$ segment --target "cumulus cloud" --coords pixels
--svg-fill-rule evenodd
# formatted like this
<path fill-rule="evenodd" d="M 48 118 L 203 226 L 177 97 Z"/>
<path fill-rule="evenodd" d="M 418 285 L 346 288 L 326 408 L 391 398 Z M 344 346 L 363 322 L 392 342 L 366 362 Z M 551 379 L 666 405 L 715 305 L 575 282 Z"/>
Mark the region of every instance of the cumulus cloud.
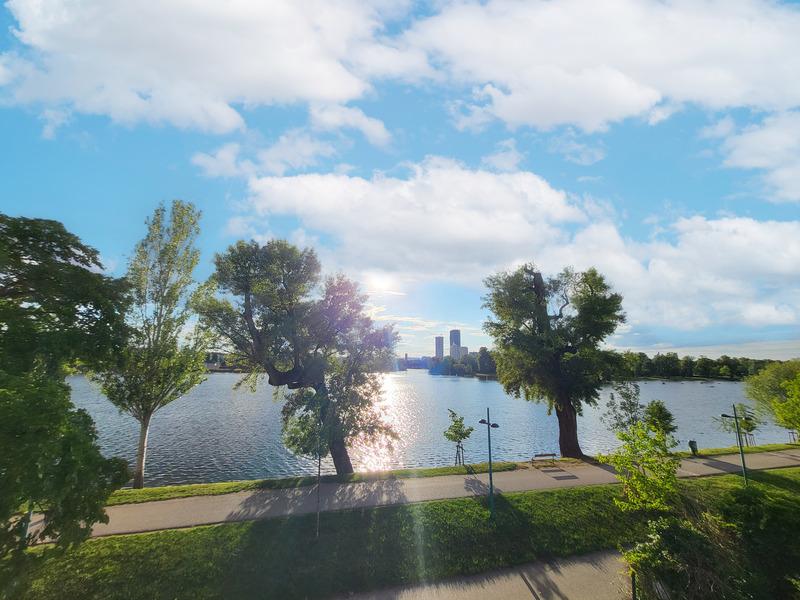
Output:
<path fill-rule="evenodd" d="M 297 129 L 288 131 L 270 146 L 256 151 L 254 160 L 242 156 L 242 146 L 237 143 L 224 144 L 209 154 L 200 152 L 196 153 L 192 156 L 192 163 L 201 168 L 204 174 L 209 177 L 255 177 L 264 173 L 282 176 L 289 170 L 295 171 L 315 166 L 319 158 L 333 156 L 337 151 L 335 145 L 330 142 L 315 138 L 305 131 Z"/>
<path fill-rule="evenodd" d="M 729 127 L 721 130 L 721 134 L 727 136 L 722 147 L 726 155 L 725 166 L 762 170 L 762 178 L 768 195 L 778 201 L 800 201 L 800 111 L 787 111 L 764 119 L 761 124 L 748 127 L 736 134 Z"/>
<path fill-rule="evenodd" d="M 377 119 L 369 117 L 360 109 L 341 106 L 329 106 L 322 107 L 316 106 L 311 108 L 311 118 L 313 127 L 324 130 L 336 130 L 347 127 L 356 129 L 361 131 L 371 144 L 378 146 L 387 146 L 391 140 L 391 135 L 386 128 L 383 122 Z"/>
<path fill-rule="evenodd" d="M 593 146 L 577 141 L 575 132 L 570 127 L 562 134 L 551 138 L 548 143 L 548 151 L 563 154 L 568 161 L 585 166 L 591 165 L 605 158 L 605 151 L 601 146 L 597 145 Z"/>
<path fill-rule="evenodd" d="M 460 106 L 466 122 L 483 122 L 490 115 L 514 127 L 527 124 L 543 129 L 569 123 L 587 131 L 601 131 L 613 122 L 638 115 L 655 124 L 688 103 L 716 109 L 745 106 L 769 110 L 784 110 L 800 104 L 800 80 L 795 76 L 800 68 L 800 13 L 794 5 L 755 0 L 744 0 L 732 3 L 721 0 L 663 2 L 655 0 L 613 0 L 606 2 L 571 0 L 525 2 L 517 0 L 490 0 L 486 2 L 456 2 L 445 5 L 438 14 L 418 21 L 403 36 L 409 47 L 423 49 L 436 69 L 455 81 L 477 88 L 471 103 Z"/>
<path fill-rule="evenodd" d="M 451 282 L 479 290 L 483 278 L 496 271 L 533 260 L 546 272 L 555 273 L 567 264 L 582 269 L 593 266 L 605 274 L 625 298 L 632 324 L 694 330 L 725 323 L 757 327 L 767 322 L 785 325 L 800 325 L 800 222 L 763 221 L 739 217 L 709 218 L 698 216 L 680 218 L 658 225 L 663 232 L 647 243 L 624 237 L 611 207 L 593 198 L 578 199 L 551 187 L 545 180 L 530 172 L 499 173 L 470 169 L 452 160 L 431 156 L 420 164 L 410 164 L 407 178 L 376 174 L 369 179 L 339 174 L 308 174 L 286 177 L 251 178 L 248 216 L 264 220 L 276 215 L 291 215 L 336 253 L 329 256 L 349 272 L 378 271 L 402 276 L 409 274 L 426 281 Z"/>
<path fill-rule="evenodd" d="M 482 158 L 482 164 L 493 169 L 500 171 L 513 171 L 517 170 L 519 163 L 524 159 L 524 155 L 517 150 L 515 140 L 512 138 L 498 142 L 497 149 L 494 153 Z"/>
<path fill-rule="evenodd" d="M 119 122 L 163 122 L 219 133 L 240 129 L 245 125 L 238 108 L 296 102 L 343 103 L 362 96 L 371 85 L 345 65 L 354 47 L 367 45 L 382 24 L 377 9 L 357 0 L 333 3 L 322 0 L 299 3 L 286 0 L 263 2 L 250 0 L 234 3 L 196 2 L 191 4 L 161 0 L 144 0 L 134 3 L 52 0 L 43 4 L 12 0 L 6 4 L 18 22 L 17 39 L 33 52 L 24 71 L 18 60 L 16 74 L 20 79 L 12 91 L 16 102 L 39 102 L 69 105 L 82 112 L 107 115 Z M 3 74 L 11 62 L 5 57 Z"/>
<path fill-rule="evenodd" d="M 126 3 L 10 0 L 6 5 L 19 23 L 15 33 L 25 53 L 0 56 L 0 84 L 12 85 L 9 92 L 16 102 L 64 106 L 83 112 L 107 115 L 119 122 L 163 122 L 220 133 L 244 128 L 243 108 L 292 103 L 315 106 L 311 118 L 322 127 L 338 125 L 359 129 L 377 146 L 388 142 L 384 125 L 348 104 L 366 96 L 376 82 L 399 80 L 414 86 L 441 85 L 456 109 L 458 127 L 474 128 L 495 117 L 514 127 L 525 125 L 545 129 L 565 123 L 587 131 L 603 131 L 611 123 L 635 116 L 656 124 L 689 103 L 710 108 L 749 107 L 767 111 L 787 110 L 800 105 L 800 12 L 795 5 L 759 0 L 726 1 L 590 0 L 452 2 L 436 3 L 436 13 L 409 17 L 414 3 L 376 3 L 363 0 L 290 2 L 245 0 L 232 4 L 154 0 Z"/>
<path fill-rule="evenodd" d="M 565 193 L 553 189 L 541 178 L 531 173 L 495 173 L 471 170 L 452 160 L 432 156 L 420 164 L 409 165 L 410 175 L 405 179 L 377 174 L 370 180 L 339 174 L 309 174 L 290 177 L 263 177 L 250 180 L 252 213 L 259 216 L 291 214 L 297 216 L 308 230 L 325 231 L 334 240 L 340 260 L 356 268 L 370 268 L 394 271 L 401 264 L 403 271 L 473 281 L 513 256 L 523 258 L 549 243 L 556 243 L 562 234 L 559 226 L 584 220 L 586 216 Z"/>

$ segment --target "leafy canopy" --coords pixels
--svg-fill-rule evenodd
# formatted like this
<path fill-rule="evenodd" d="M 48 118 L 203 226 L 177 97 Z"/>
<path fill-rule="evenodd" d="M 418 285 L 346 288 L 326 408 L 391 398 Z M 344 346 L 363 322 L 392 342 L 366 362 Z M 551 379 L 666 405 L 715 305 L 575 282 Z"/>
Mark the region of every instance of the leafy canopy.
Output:
<path fill-rule="evenodd" d="M 485 323 L 484 330 L 495 340 L 498 377 L 506 390 L 518 397 L 522 394 L 528 400 L 545 400 L 551 408 L 571 403 L 579 411 L 582 402 L 595 403 L 604 373 L 616 360 L 614 353 L 600 349 L 601 342 L 626 320 L 621 307 L 622 299 L 594 268 L 578 274 L 568 268 L 545 282 L 534 266 L 524 266 L 512 272 L 502 272 L 486 279 L 485 283 L 489 289 L 484 305 L 495 317 Z"/>
<path fill-rule="evenodd" d="M 101 275 L 97 251 L 87 246 L 56 221 L 0 216 L 0 491 L 0 559 L 10 551 L 20 551 L 36 537 L 54 539 L 57 545 L 69 545 L 87 538 L 94 523 L 105 520 L 104 507 L 109 494 L 128 478 L 124 461 L 103 458 L 96 441 L 97 435 L 89 414 L 75 409 L 70 400 L 70 390 L 64 381 L 70 365 L 77 361 L 96 367 L 113 358 L 129 333 L 122 317 L 129 303 L 126 282 Z M 32 531 L 25 535 L 26 519 L 14 515 L 21 505 L 31 504 L 44 512 L 44 525 L 37 535 Z"/>

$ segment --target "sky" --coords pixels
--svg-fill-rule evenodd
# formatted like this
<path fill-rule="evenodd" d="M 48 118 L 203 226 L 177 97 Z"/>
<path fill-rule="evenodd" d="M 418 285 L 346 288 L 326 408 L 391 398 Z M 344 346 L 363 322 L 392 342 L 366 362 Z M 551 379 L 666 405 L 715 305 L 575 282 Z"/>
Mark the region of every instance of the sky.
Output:
<path fill-rule="evenodd" d="M 481 329 L 489 314 L 483 303 L 485 277 L 532 262 L 548 276 L 570 266 L 578 270 L 596 267 L 623 297 L 627 321 L 607 342 L 609 347 L 646 353 L 788 359 L 800 353 L 800 3 L 757 0 L 486 0 L 482 1 L 330 0 L 9 0 L 0 11 L 0 210 L 8 215 L 55 219 L 99 251 L 108 273 L 121 277 L 135 243 L 145 235 L 145 220 L 162 201 L 187 200 L 203 211 L 198 280 L 211 275 L 213 256 L 239 240 L 282 238 L 317 251 L 326 273 L 345 272 L 371 296 L 368 307 L 377 324 L 394 323 L 401 336 L 398 355 L 433 355 L 435 336 L 460 328 L 463 345 L 473 351 L 492 342 Z"/>

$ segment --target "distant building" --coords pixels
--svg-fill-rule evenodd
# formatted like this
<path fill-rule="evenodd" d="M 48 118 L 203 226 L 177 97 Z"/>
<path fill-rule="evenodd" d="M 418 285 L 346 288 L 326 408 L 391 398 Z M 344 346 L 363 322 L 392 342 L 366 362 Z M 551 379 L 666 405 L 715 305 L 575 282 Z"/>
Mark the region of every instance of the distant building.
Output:
<path fill-rule="evenodd" d="M 435 336 L 435 357 L 439 359 L 444 359 L 444 336 Z"/>
<path fill-rule="evenodd" d="M 450 331 L 450 356 L 455 359 L 459 359 L 461 355 L 461 337 L 460 330 L 454 329 Z"/>
<path fill-rule="evenodd" d="M 460 349 L 459 359 L 460 358 L 469 355 L 468 347 L 464 346 L 463 345 Z"/>

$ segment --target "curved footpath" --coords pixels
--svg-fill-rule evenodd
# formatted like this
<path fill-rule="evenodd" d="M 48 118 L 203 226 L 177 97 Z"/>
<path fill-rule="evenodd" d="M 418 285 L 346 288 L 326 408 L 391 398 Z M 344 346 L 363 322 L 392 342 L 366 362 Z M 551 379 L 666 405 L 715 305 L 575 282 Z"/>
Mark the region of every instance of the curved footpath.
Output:
<path fill-rule="evenodd" d="M 272 490 L 259 490 L 212 496 L 204 496 L 113 506 L 106 508 L 110 523 L 94 525 L 93 537 L 179 528 L 238 521 L 245 521 L 316 513 L 317 504 L 316 485 L 295 488 Z M 488 474 L 476 474 L 352 483 L 323 483 L 320 490 L 321 510 L 325 512 L 485 495 L 489 492 Z M 538 469 L 522 470 L 494 473 L 493 478 L 495 493 L 506 493 L 614 483 L 618 483 L 613 467 L 585 465 L 570 467 L 549 466 L 545 464 Z M 678 477 L 694 477 L 742 472 L 739 454 L 683 459 Z M 748 470 L 800 466 L 800 448 L 796 449 L 745 455 Z"/>
<path fill-rule="evenodd" d="M 348 597 L 366 600 L 446 600 L 482 598 L 600 600 L 630 597 L 630 585 L 617 551 L 603 551 L 580 557 L 534 563 L 500 571 L 428 584 L 367 593 Z M 238 521 L 245 521 L 316 513 L 317 504 L 316 485 L 299 488 L 249 491 L 215 496 L 204 496 L 107 507 L 109 523 L 94 525 L 93 537 L 135 533 Z M 489 492 L 488 474 L 481 474 L 355 483 L 325 483 L 320 486 L 321 510 L 326 512 L 483 495 Z M 607 465 L 595 466 L 549 467 L 545 464 L 536 469 L 495 473 L 493 479 L 496 494 L 569 487 L 617 483 L 614 469 Z M 740 454 L 727 455 L 683 459 L 678 477 L 695 477 L 741 472 Z M 747 470 L 756 470 L 800 466 L 800 448 L 746 455 Z"/>

